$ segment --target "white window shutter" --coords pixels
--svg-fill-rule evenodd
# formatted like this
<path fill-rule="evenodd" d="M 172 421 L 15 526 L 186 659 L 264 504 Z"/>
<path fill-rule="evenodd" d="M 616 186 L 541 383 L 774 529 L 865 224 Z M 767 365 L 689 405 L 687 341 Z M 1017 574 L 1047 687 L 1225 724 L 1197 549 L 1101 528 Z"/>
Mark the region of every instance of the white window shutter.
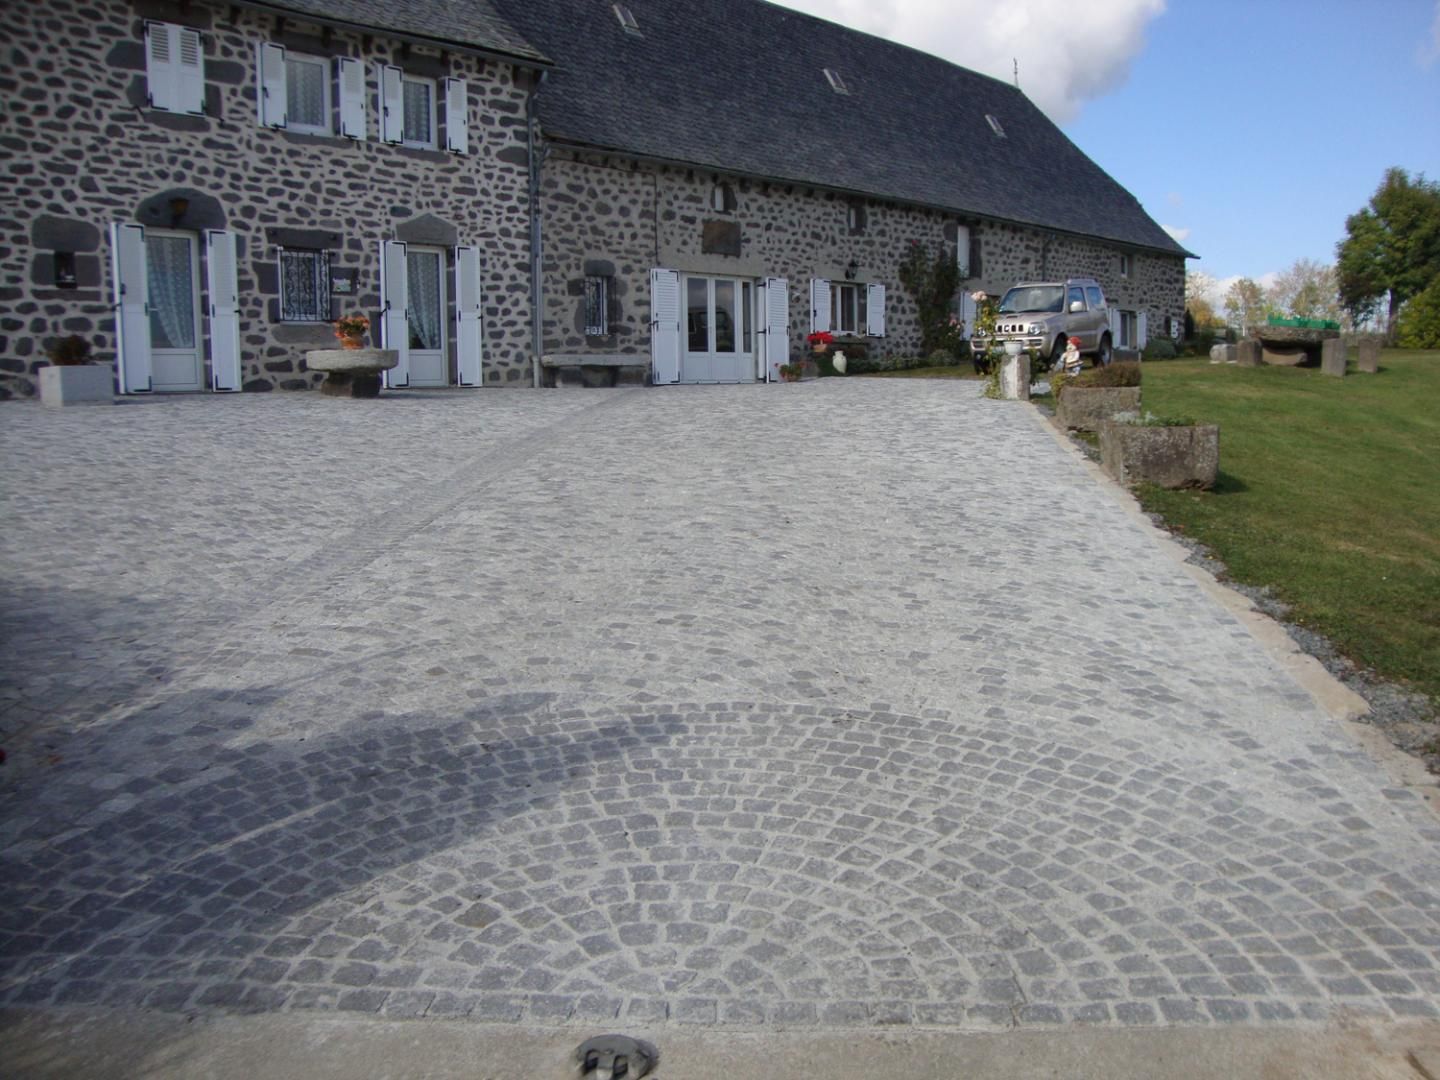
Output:
<path fill-rule="evenodd" d="M 238 391 L 240 387 L 240 354 L 238 288 L 238 273 L 235 234 L 227 231 L 206 230 L 206 260 L 210 318 L 209 332 L 212 387 L 215 391 Z"/>
<path fill-rule="evenodd" d="M 261 126 L 283 128 L 287 126 L 287 80 L 286 51 L 284 46 L 261 42 L 256 44 L 257 104 L 257 119 Z"/>
<path fill-rule="evenodd" d="M 471 246 L 458 246 L 455 250 L 457 326 L 456 339 L 458 383 L 462 386 L 478 386 L 482 385 L 483 339 L 481 263 L 479 248 Z"/>
<path fill-rule="evenodd" d="M 960 318 L 964 326 L 963 336 L 968 340 L 972 337 L 975 329 L 974 325 L 978 312 L 978 306 L 971 293 L 962 291 L 960 297 Z"/>
<path fill-rule="evenodd" d="M 766 278 L 765 284 L 764 325 L 766 373 L 767 382 L 780 382 L 779 366 L 789 363 L 790 355 L 788 293 L 788 281 L 784 278 Z"/>
<path fill-rule="evenodd" d="M 150 104 L 153 108 L 175 112 L 178 90 L 178 26 L 157 22 L 146 22 L 145 29 L 147 92 Z"/>
<path fill-rule="evenodd" d="M 397 144 L 402 141 L 404 132 L 403 115 L 403 73 L 399 67 L 388 65 L 380 65 L 380 131 L 382 142 Z"/>
<path fill-rule="evenodd" d="M 811 280 L 811 333 L 831 331 L 831 286 L 829 280 L 816 278 Z"/>
<path fill-rule="evenodd" d="M 1146 345 L 1148 340 L 1147 331 L 1147 313 L 1142 311 L 1137 314 L 1137 336 L 1136 347 L 1143 350 Z"/>
<path fill-rule="evenodd" d="M 340 109 L 341 135 L 359 141 L 366 140 L 366 90 L 364 65 L 362 61 L 351 58 L 341 58 L 338 62 L 338 80 Z"/>
<path fill-rule="evenodd" d="M 122 393 L 148 392 L 151 388 L 151 347 L 148 296 L 148 270 L 144 228 L 138 225 L 115 222 L 110 225 L 120 387 Z"/>
<path fill-rule="evenodd" d="M 651 297 L 651 329 L 652 383 L 656 385 L 678 383 L 680 376 L 680 361 L 682 312 L 680 276 L 677 271 L 665 269 L 652 269 L 650 273 Z"/>
<path fill-rule="evenodd" d="M 204 59 L 203 42 L 199 32 L 188 28 L 178 27 L 177 83 L 176 88 L 176 111 L 198 114 L 204 113 Z"/>
<path fill-rule="evenodd" d="M 1108 312 L 1110 328 L 1112 340 L 1112 348 L 1117 348 L 1122 345 L 1121 336 L 1121 314 L 1118 308 L 1111 307 Z"/>
<path fill-rule="evenodd" d="M 384 381 L 389 388 L 402 388 L 409 385 L 408 267 L 407 262 L 408 249 L 405 242 L 382 240 L 380 244 L 381 324 L 381 341 L 384 348 L 394 350 L 399 354 L 397 366 L 386 372 Z"/>
<path fill-rule="evenodd" d="M 465 79 L 448 78 L 444 80 L 445 103 L 446 149 L 451 152 L 464 155 L 468 153 L 468 89 Z"/>
<path fill-rule="evenodd" d="M 962 280 L 970 278 L 970 230 L 968 226 L 958 224 L 956 233 L 957 237 L 957 267 L 959 276 Z"/>
<path fill-rule="evenodd" d="M 872 283 L 867 286 L 867 335 L 873 337 L 884 337 L 886 333 L 885 304 L 886 289 L 884 285 Z"/>

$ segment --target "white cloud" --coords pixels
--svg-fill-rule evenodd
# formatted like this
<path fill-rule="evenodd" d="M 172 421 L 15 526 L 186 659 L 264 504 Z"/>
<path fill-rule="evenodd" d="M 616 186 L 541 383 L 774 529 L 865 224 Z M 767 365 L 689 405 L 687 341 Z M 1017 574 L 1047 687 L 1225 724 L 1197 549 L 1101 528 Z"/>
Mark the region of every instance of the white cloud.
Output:
<path fill-rule="evenodd" d="M 1178 192 L 1173 191 L 1166 194 L 1166 199 L 1168 204 L 1174 207 L 1180 207 L 1183 203 L 1183 196 Z"/>
<path fill-rule="evenodd" d="M 1422 41 L 1419 49 L 1421 66 L 1428 67 L 1440 58 L 1440 0 L 1436 0 L 1435 13 L 1430 29 L 1428 40 Z"/>
<path fill-rule="evenodd" d="M 1020 86 L 1027 96 L 1058 124 L 1074 119 L 1085 102 L 1099 97 L 1125 82 L 1131 61 L 1144 46 L 1144 32 L 1149 22 L 1164 12 L 1166 0 L 1092 0 L 1082 5 L 1072 0 L 1013 0 L 998 4 L 990 0 L 776 0 L 784 5 L 933 53 L 958 64 L 1010 82 L 1013 76 L 1012 62 L 1018 59 Z"/>
<path fill-rule="evenodd" d="M 1190 227 L 1180 227 L 1163 224 L 1160 227 L 1178 243 L 1184 243 L 1191 233 Z"/>

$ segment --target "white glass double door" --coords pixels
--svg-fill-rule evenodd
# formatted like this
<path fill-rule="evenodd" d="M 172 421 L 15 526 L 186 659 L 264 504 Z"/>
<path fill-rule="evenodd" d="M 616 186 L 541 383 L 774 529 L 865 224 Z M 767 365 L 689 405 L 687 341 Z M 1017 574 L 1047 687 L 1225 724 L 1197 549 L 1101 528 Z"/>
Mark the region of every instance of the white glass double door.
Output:
<path fill-rule="evenodd" d="M 147 228 L 144 232 L 149 307 L 151 389 L 157 392 L 201 391 L 204 384 L 204 365 L 200 318 L 198 238 L 196 234 Z"/>
<path fill-rule="evenodd" d="M 685 275 L 684 280 L 685 318 L 680 378 L 685 383 L 735 383 L 756 381 L 753 317 L 755 288 L 752 281 L 738 278 Z"/>

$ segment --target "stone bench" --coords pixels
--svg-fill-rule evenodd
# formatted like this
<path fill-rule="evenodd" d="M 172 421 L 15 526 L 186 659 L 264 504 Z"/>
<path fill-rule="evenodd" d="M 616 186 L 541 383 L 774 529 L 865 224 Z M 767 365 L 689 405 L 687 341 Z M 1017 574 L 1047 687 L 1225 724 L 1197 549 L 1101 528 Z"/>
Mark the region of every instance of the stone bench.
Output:
<path fill-rule="evenodd" d="M 380 395 L 382 373 L 397 366 L 400 354 L 395 350 L 363 348 L 359 349 L 336 349 L 307 351 L 305 355 L 306 364 L 309 370 L 327 373 L 320 390 L 324 395 L 357 398 L 374 398 Z"/>
<path fill-rule="evenodd" d="M 609 387 L 625 385 L 647 385 L 650 379 L 650 357 L 642 354 L 547 354 L 542 357 L 543 385 L 549 387 Z"/>

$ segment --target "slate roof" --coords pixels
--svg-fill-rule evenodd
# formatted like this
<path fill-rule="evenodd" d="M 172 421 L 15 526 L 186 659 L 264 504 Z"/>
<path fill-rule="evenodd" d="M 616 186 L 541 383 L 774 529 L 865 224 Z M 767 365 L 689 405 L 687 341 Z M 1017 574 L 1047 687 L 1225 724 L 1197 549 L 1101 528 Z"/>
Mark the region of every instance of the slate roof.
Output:
<path fill-rule="evenodd" d="M 1084 154 L 1016 88 L 925 53 L 759 0 L 626 0 L 642 36 L 625 32 L 607 0 L 496 0 L 507 17 L 556 63 L 540 92 L 538 108 L 545 135 L 567 141 L 771 179 L 791 180 L 1121 242 L 1173 254 L 1188 254 L 1142 208 L 1136 199 Z M 838 70 L 851 93 L 835 94 L 822 72 Z M 993 134 L 985 115 L 997 117 L 1006 137 Z"/>
<path fill-rule="evenodd" d="M 461 46 L 545 64 L 548 59 L 518 32 L 495 8 L 491 0 L 249 0 L 249 5 L 313 16 L 321 19 L 395 32 L 417 39 Z"/>

